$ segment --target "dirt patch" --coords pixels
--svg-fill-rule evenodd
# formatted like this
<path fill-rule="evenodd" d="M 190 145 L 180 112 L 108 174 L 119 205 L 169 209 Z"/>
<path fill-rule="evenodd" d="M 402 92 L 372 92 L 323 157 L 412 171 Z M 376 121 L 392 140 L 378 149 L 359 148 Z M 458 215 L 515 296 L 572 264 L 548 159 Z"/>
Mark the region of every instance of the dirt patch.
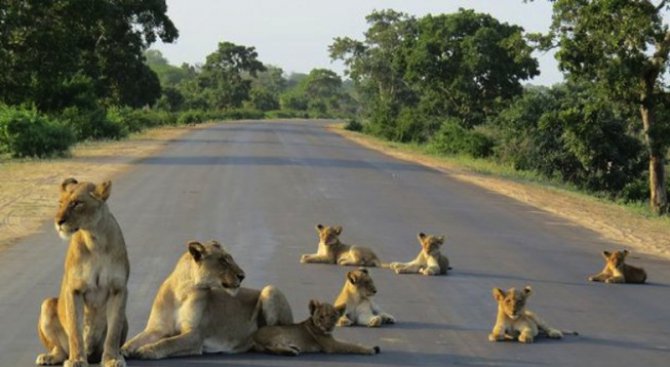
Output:
<path fill-rule="evenodd" d="M 169 142 L 195 129 L 206 127 L 208 125 L 199 125 L 195 127 L 166 127 L 148 130 L 127 140 L 102 142 L 82 143 L 75 146 L 71 151 L 71 157 L 61 159 L 0 161 L 0 249 L 27 235 L 38 231 L 42 224 L 54 214 L 57 204 L 57 188 L 64 178 L 73 177 L 83 180 L 95 182 L 111 178 L 127 169 L 131 164 L 139 159 L 155 154 Z"/>
<path fill-rule="evenodd" d="M 396 158 L 421 164 L 442 171 L 457 179 L 477 185 L 494 192 L 499 193 L 557 215 L 599 233 L 604 238 L 630 247 L 640 252 L 670 258 L 670 228 L 668 218 L 648 218 L 640 214 L 633 213 L 629 209 L 580 194 L 528 182 L 519 182 L 509 179 L 479 174 L 470 171 L 453 163 L 434 157 L 390 146 L 386 142 L 361 134 L 345 130 L 339 125 L 330 125 L 329 130 L 366 147 Z"/>

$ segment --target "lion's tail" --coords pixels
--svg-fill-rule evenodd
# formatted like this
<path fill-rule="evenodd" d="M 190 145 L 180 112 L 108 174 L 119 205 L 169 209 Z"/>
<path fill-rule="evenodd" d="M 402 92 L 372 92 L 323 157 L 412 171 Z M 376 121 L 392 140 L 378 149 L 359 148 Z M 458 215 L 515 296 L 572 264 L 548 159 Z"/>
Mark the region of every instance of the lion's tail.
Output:
<path fill-rule="evenodd" d="M 581 335 L 576 331 L 566 330 L 562 330 L 560 331 L 564 334 L 562 335 L 567 335 L 576 336 Z"/>

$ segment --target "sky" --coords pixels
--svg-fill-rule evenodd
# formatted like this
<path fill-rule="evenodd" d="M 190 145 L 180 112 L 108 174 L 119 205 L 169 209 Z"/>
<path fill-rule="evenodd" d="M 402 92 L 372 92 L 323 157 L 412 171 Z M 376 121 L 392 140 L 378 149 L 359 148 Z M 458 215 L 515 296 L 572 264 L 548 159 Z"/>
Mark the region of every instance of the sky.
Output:
<path fill-rule="evenodd" d="M 525 4 L 522 0 L 339 0 L 335 1 L 319 0 L 167 0 L 169 16 L 179 30 L 180 38 L 171 44 L 156 43 L 151 47 L 161 51 L 171 64 L 179 65 L 185 62 L 191 64 L 203 64 L 207 55 L 215 51 L 219 42 L 226 41 L 241 45 L 255 47 L 261 62 L 281 67 L 287 73 L 296 72 L 307 73 L 314 68 L 328 68 L 343 75 L 344 67 L 341 62 L 332 62 L 328 55 L 328 47 L 335 37 L 347 36 L 361 41 L 368 26 L 364 17 L 373 11 L 389 8 L 419 17 L 429 14 L 452 13 L 461 8 L 468 8 L 491 15 L 501 21 L 522 26 L 528 32 L 547 32 L 551 21 L 551 2 L 540 0 Z M 534 84 L 551 85 L 563 80 L 552 53 L 538 53 L 534 55 L 539 61 L 541 74 L 529 82 Z"/>

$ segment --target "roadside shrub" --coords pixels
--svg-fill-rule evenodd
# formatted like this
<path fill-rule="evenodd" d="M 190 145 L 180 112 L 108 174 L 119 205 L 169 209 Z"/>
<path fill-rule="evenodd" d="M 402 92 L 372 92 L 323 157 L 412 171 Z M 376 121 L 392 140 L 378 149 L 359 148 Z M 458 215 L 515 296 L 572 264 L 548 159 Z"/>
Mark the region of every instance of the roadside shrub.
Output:
<path fill-rule="evenodd" d="M 69 126 L 75 134 L 75 138 L 79 141 L 88 140 L 111 139 L 117 140 L 126 137 L 129 132 L 124 125 L 116 121 L 107 119 L 107 113 L 103 108 L 85 109 L 81 109 L 77 107 L 69 107 L 60 112 L 59 119 Z"/>
<path fill-rule="evenodd" d="M 263 119 L 265 116 L 265 112 L 254 109 L 250 109 L 240 108 L 238 109 L 223 110 L 218 115 L 217 113 L 216 118 L 211 118 L 214 119 L 231 120 L 254 119 Z"/>
<path fill-rule="evenodd" d="M 270 119 L 291 118 L 308 118 L 309 116 L 306 111 L 290 110 L 275 110 L 271 111 L 267 111 L 265 114 L 265 117 Z"/>
<path fill-rule="evenodd" d="M 479 132 L 463 128 L 458 122 L 453 119 L 449 119 L 444 121 L 439 130 L 433 136 L 429 143 L 430 149 L 441 154 L 467 154 L 476 158 L 481 158 L 490 156 L 493 151 L 494 142 L 487 136 Z"/>
<path fill-rule="evenodd" d="M 355 119 L 350 119 L 345 126 L 345 128 L 346 130 L 359 132 L 363 130 L 363 125 Z"/>
<path fill-rule="evenodd" d="M 34 109 L 20 108 L 0 106 L 0 150 L 8 152 L 14 157 L 45 157 L 64 153 L 74 142 L 74 137 L 70 129 L 59 122 L 40 114 Z"/>
<path fill-rule="evenodd" d="M 198 110 L 189 110 L 185 111 L 182 111 L 179 115 L 177 119 L 177 124 L 197 124 L 203 122 L 205 119 L 203 112 Z"/>

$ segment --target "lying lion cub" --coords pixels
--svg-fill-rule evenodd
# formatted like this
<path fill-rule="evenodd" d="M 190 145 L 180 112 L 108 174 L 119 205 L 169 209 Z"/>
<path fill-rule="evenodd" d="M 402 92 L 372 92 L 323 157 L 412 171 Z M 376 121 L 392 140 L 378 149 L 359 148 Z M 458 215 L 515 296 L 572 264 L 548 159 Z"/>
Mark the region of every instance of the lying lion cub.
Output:
<path fill-rule="evenodd" d="M 506 292 L 498 288 L 493 288 L 493 297 L 497 301 L 498 305 L 497 319 L 492 331 L 489 335 L 489 340 L 494 342 L 498 341 L 519 339 L 517 340 L 523 343 L 532 343 L 535 337 L 541 332 L 550 338 L 559 339 L 563 337 L 563 332 L 548 325 L 534 313 L 525 308 L 527 299 L 531 293 L 531 288 L 527 285 L 522 291 L 511 288 Z M 572 332 L 564 332 L 575 335 L 578 333 Z"/>
<path fill-rule="evenodd" d="M 359 266 L 373 266 L 380 267 L 383 265 L 375 253 L 370 248 L 348 245 L 344 244 L 340 242 L 339 237 L 343 230 L 342 226 L 335 226 L 333 227 L 317 224 L 316 227 L 319 237 L 318 249 L 316 254 L 303 254 L 300 260 L 301 263 L 320 263 Z"/>
<path fill-rule="evenodd" d="M 111 193 L 111 181 L 95 184 L 88 182 L 79 182 L 73 178 L 68 178 L 61 183 L 59 208 L 55 217 L 56 228 L 61 237 L 70 239 L 65 262 L 65 269 L 58 298 L 48 298 L 42 303 L 38 326 L 38 334 L 48 353 L 39 354 L 35 362 L 39 365 L 62 364 L 67 367 L 85 367 L 90 362 L 98 362 L 105 367 L 124 367 L 127 363 L 118 351 L 126 336 L 128 326 L 126 316 L 127 283 L 129 274 L 129 263 L 122 231 L 106 203 Z"/>
<path fill-rule="evenodd" d="M 266 286 L 262 291 L 239 287 L 245 275 L 231 256 L 215 241 L 205 244 L 193 241 L 188 244 L 188 251 L 179 260 L 174 270 L 162 284 L 154 301 L 149 319 L 145 330 L 126 343 L 121 350 L 124 355 L 144 359 L 157 359 L 174 356 L 197 355 L 204 353 L 235 353 L 248 351 L 253 345 L 251 335 L 260 327 L 266 325 L 289 325 L 293 323 L 291 308 L 283 294 L 272 286 Z"/>
<path fill-rule="evenodd" d="M 380 347 L 366 347 L 359 345 L 342 342 L 333 338 L 332 333 L 341 314 L 335 307 L 327 303 L 321 303 L 312 299 L 309 304 L 310 317 L 301 323 L 287 326 L 267 326 L 259 329 L 253 336 L 255 351 L 293 356 L 297 356 L 301 353 L 318 353 L 361 354 L 372 355 L 380 352 Z"/>
<path fill-rule="evenodd" d="M 347 273 L 345 283 L 335 302 L 335 307 L 339 310 L 343 310 L 343 313 L 337 322 L 337 326 L 364 325 L 371 327 L 378 327 L 383 324 L 395 324 L 395 318 L 391 315 L 383 311 L 373 302 L 372 298 L 377 292 L 374 283 L 366 268 L 361 268 Z"/>
<path fill-rule="evenodd" d="M 450 268 L 448 258 L 439 251 L 444 242 L 444 236 L 437 236 L 427 235 L 421 231 L 417 237 L 422 249 L 414 260 L 406 263 L 394 262 L 390 263 L 390 268 L 398 274 L 411 273 L 419 273 L 425 275 L 446 275 Z"/>
<path fill-rule="evenodd" d="M 640 284 L 645 282 L 647 278 L 647 275 L 644 269 L 625 264 L 625 259 L 629 253 L 628 249 L 621 251 L 616 251 L 612 253 L 608 251 L 603 251 L 603 256 L 606 260 L 606 264 L 603 270 L 599 274 L 591 276 L 587 279 L 590 281 L 612 283 L 636 283 Z"/>

